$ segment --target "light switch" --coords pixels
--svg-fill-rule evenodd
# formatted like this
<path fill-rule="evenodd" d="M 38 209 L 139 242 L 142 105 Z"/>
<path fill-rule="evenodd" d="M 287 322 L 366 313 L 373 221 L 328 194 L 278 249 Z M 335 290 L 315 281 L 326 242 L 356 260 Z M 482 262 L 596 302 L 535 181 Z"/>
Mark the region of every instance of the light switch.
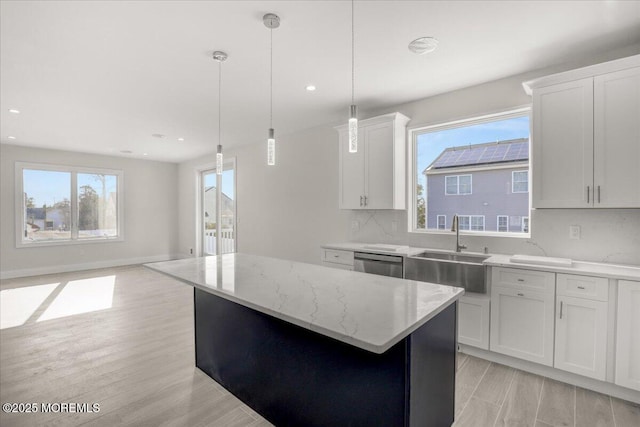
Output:
<path fill-rule="evenodd" d="M 569 235 L 570 239 L 580 239 L 580 226 L 578 225 L 572 225 L 570 226 Z"/>

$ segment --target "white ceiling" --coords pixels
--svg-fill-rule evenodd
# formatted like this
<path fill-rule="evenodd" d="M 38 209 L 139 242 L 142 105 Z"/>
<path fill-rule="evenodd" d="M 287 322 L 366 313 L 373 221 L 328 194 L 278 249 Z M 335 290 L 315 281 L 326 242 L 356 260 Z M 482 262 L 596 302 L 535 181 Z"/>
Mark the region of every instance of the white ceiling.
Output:
<path fill-rule="evenodd" d="M 347 119 L 351 88 L 350 25 L 350 1 L 219 1 L 1 2 L 0 71 L 1 142 L 7 143 L 123 156 L 121 149 L 134 151 L 127 156 L 177 162 L 214 151 L 217 143 L 218 64 L 210 57 L 213 50 L 225 50 L 230 57 L 223 65 L 222 104 L 222 142 L 225 147 L 263 141 L 269 126 L 269 30 L 262 24 L 263 13 L 274 12 L 281 16 L 281 27 L 274 31 L 274 127 L 279 135 Z M 355 7 L 356 67 L 356 102 L 362 112 L 373 110 L 581 58 L 640 42 L 640 1 L 357 1 Z M 420 36 L 435 36 L 441 43 L 433 54 L 417 56 L 407 50 L 408 42 Z M 305 92 L 306 84 L 316 84 L 317 92 Z M 22 111 L 19 115 L 8 113 L 10 107 Z M 166 135 L 163 139 L 152 138 L 154 132 Z"/>

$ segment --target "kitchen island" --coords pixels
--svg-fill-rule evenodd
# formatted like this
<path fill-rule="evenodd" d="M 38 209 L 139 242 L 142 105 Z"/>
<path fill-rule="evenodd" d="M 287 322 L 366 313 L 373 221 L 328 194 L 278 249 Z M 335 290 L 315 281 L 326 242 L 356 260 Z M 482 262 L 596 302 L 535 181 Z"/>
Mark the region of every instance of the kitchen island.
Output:
<path fill-rule="evenodd" d="M 452 424 L 454 413 L 456 339 L 456 302 L 464 291 L 459 288 L 341 270 L 271 258 L 242 254 L 222 255 L 146 264 L 149 268 L 175 278 L 194 287 L 194 307 L 196 366 L 276 426 L 439 426 Z"/>

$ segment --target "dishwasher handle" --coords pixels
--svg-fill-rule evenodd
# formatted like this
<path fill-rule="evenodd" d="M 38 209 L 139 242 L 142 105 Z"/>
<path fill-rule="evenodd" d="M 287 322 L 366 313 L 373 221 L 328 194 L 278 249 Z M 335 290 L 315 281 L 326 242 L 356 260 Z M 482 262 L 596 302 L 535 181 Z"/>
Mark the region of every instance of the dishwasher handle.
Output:
<path fill-rule="evenodd" d="M 363 260 L 380 261 L 394 263 L 402 263 L 403 261 L 402 256 L 387 255 L 367 253 L 359 252 L 355 252 L 354 257 L 355 260 Z"/>

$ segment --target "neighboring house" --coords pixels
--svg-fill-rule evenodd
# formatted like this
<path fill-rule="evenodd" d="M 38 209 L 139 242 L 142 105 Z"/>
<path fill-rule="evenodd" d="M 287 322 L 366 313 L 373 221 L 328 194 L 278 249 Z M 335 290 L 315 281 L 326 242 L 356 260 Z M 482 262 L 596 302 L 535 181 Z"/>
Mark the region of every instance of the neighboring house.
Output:
<path fill-rule="evenodd" d="M 26 221 L 32 230 L 67 230 L 69 226 L 69 209 L 52 208 L 34 207 L 32 208 L 27 208 L 26 217 Z"/>
<path fill-rule="evenodd" d="M 453 214 L 459 215 L 460 230 L 515 232 L 528 232 L 529 224 L 529 142 L 527 138 L 447 148 L 422 172 L 426 178 L 426 212 L 427 228 L 449 230 L 452 224 Z"/>
<path fill-rule="evenodd" d="M 215 186 L 205 187 L 204 205 L 205 217 L 205 228 L 212 228 L 215 226 L 216 218 L 216 190 Z M 222 209 L 221 214 L 222 224 L 222 229 L 234 229 L 234 200 L 229 197 L 223 192 L 221 195 L 222 199 Z"/>

